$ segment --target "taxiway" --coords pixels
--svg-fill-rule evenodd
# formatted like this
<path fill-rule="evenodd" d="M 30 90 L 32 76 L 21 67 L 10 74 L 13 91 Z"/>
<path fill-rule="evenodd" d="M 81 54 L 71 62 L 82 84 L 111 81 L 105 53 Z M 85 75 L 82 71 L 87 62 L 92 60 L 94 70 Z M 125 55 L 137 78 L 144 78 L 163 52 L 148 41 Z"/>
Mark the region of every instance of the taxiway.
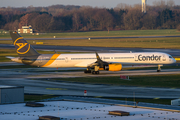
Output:
<path fill-rule="evenodd" d="M 174 89 L 168 88 L 157 88 L 147 87 L 125 86 L 98 84 L 90 84 L 71 82 L 67 82 L 63 79 L 65 78 L 72 78 L 77 77 L 81 80 L 81 77 L 101 77 L 112 76 L 129 75 L 127 76 L 134 75 L 147 75 L 168 74 L 178 74 L 180 73 L 180 69 L 163 69 L 162 72 L 157 73 L 156 70 L 128 70 L 116 72 L 102 71 L 100 75 L 85 74 L 83 73 L 82 68 L 78 68 L 81 71 L 74 71 L 72 70 L 77 70 L 77 68 L 66 68 L 67 69 L 62 68 L 57 70 L 58 69 L 50 68 L 11 68 L 9 69 L 0 69 L 0 84 L 2 85 L 21 86 L 25 86 L 25 93 L 40 94 L 44 94 L 65 95 L 70 95 L 83 96 L 84 94 L 84 90 L 87 90 L 88 96 L 93 96 L 114 97 L 133 97 L 133 93 L 135 93 L 136 97 L 143 98 L 169 98 L 173 99 L 175 98 L 179 98 L 179 95 L 180 89 L 172 88 Z M 58 80 L 54 81 L 50 79 L 53 78 L 58 78 Z M 71 70 L 69 71 L 64 71 L 66 70 Z"/>
<path fill-rule="evenodd" d="M 120 53 L 137 52 L 162 52 L 167 53 L 173 56 L 180 56 L 180 50 L 178 49 L 161 49 L 145 48 L 129 48 L 113 47 L 89 47 L 85 46 L 87 47 L 81 46 L 58 46 L 42 45 L 32 45 L 35 49 L 40 50 L 46 50 L 46 51 L 50 50 L 54 51 L 54 50 L 58 51 L 73 52 L 96 52 L 94 51 L 99 52 L 112 52 L 112 53 L 116 52 Z M 0 49 L 14 49 L 14 45 L 8 44 L 0 44 Z"/>
<path fill-rule="evenodd" d="M 80 39 L 90 39 L 88 38 L 93 39 L 119 39 L 134 38 L 169 38 L 173 37 L 171 38 L 176 37 L 180 37 L 180 35 L 174 35 L 172 36 L 137 36 L 123 37 L 84 37 L 70 38 L 24 38 L 27 40 L 47 40 L 51 39 L 58 40 L 65 40 Z M 11 40 L 11 38 L 1 38 L 0 40 Z"/>

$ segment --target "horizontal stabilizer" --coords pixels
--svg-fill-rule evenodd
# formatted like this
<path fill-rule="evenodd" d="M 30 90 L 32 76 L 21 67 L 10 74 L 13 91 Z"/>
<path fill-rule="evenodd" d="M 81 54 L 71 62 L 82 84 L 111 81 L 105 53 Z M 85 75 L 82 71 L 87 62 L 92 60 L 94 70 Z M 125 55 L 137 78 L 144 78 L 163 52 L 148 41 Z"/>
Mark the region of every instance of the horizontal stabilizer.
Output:
<path fill-rule="evenodd" d="M 11 59 L 15 58 L 16 57 L 7 56 L 5 57 Z"/>

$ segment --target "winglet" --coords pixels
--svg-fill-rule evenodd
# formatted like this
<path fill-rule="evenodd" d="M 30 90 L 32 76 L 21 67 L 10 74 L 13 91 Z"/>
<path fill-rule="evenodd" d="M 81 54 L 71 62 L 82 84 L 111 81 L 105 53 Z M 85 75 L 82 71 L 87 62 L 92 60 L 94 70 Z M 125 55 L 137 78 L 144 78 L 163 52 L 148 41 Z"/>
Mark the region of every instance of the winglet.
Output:
<path fill-rule="evenodd" d="M 97 61 L 102 61 L 99 56 L 97 52 L 95 52 L 96 54 Z"/>
<path fill-rule="evenodd" d="M 105 65 L 108 65 L 108 63 L 102 60 L 101 59 L 98 54 L 99 53 L 95 52 L 96 54 L 97 61 L 94 63 L 98 63 L 98 64 L 100 68 L 104 68 Z"/>

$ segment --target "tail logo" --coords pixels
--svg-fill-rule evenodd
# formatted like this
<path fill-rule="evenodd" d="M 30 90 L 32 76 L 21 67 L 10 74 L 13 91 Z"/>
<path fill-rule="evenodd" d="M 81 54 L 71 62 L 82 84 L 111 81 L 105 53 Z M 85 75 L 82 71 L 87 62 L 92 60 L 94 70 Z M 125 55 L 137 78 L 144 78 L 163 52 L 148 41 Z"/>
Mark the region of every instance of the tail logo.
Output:
<path fill-rule="evenodd" d="M 14 43 L 15 47 L 16 47 L 17 53 L 21 54 L 25 54 L 29 51 L 30 47 L 30 44 L 27 43 L 23 38 L 24 37 L 19 37 L 21 38 L 17 38 Z"/>

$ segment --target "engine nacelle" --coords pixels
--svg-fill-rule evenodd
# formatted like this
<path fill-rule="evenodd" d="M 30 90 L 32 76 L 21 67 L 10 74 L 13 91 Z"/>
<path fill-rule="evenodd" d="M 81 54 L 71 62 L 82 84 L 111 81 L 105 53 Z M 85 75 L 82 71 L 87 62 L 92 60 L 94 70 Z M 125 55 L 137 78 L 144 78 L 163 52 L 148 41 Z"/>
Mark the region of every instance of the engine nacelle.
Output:
<path fill-rule="evenodd" d="M 28 65 L 33 63 L 35 61 L 31 59 L 22 59 L 22 63 L 27 64 L 28 64 Z"/>
<path fill-rule="evenodd" d="M 105 66 L 105 70 L 112 71 L 121 71 L 122 69 L 122 64 L 110 64 L 107 66 Z"/>

